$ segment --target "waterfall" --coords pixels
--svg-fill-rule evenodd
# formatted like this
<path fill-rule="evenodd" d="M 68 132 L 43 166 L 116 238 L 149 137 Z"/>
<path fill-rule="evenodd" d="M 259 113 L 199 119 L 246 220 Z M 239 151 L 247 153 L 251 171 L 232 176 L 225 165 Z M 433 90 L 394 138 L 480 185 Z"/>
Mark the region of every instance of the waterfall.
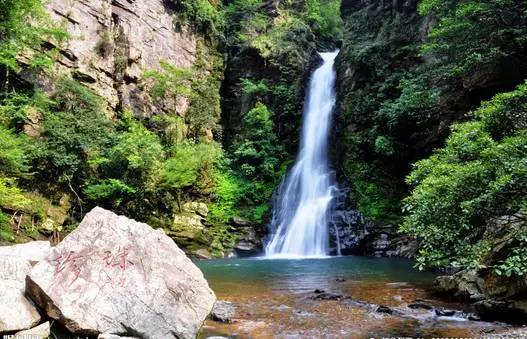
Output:
<path fill-rule="evenodd" d="M 324 63 L 312 74 L 304 116 L 299 154 L 293 167 L 283 180 L 277 193 L 270 228 L 272 233 L 270 241 L 266 245 L 266 256 L 287 258 L 302 257 L 320 257 L 329 255 L 329 245 L 328 224 L 332 201 L 337 190 L 334 179 L 334 175 L 328 164 L 328 137 L 335 100 L 335 93 L 334 88 L 336 75 L 334 68 L 334 62 L 339 50 L 328 53 L 320 53 Z"/>

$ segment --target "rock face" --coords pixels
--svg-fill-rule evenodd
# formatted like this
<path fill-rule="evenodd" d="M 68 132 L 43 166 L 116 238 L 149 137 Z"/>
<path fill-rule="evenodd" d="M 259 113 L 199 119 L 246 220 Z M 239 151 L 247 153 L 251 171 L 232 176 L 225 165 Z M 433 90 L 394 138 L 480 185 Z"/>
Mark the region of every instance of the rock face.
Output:
<path fill-rule="evenodd" d="M 46 311 L 49 317 L 61 321 L 70 332 L 96 335 L 103 333 L 145 338 L 194 338 L 213 306 L 215 298 L 201 272 L 185 255 L 170 238 L 160 230 L 154 230 L 149 226 L 99 208 L 94 208 L 83 220 L 76 230 L 67 236 L 51 253 L 48 259 L 37 264 L 26 279 L 27 294 Z"/>
<path fill-rule="evenodd" d="M 177 66 L 190 67 L 195 62 L 196 48 L 196 38 L 186 27 L 177 24 L 177 17 L 166 1 L 160 0 L 50 0 L 46 6 L 53 19 L 64 23 L 71 37 L 65 46 L 61 47 L 60 71 L 66 71 L 90 87 L 109 102 L 110 107 L 115 108 L 120 104 L 131 109 L 138 115 L 151 114 L 157 111 L 160 105 L 154 105 L 145 93 L 139 80 L 144 69 L 159 69 L 159 62 L 164 60 Z M 186 102 L 174 103 L 183 115 L 186 108 Z"/>
<path fill-rule="evenodd" d="M 332 224 L 329 229 L 331 249 L 332 254 L 339 254 L 339 250 L 341 255 L 364 255 L 380 257 L 390 257 L 413 258 L 417 250 L 418 245 L 417 240 L 411 237 L 399 234 L 395 226 L 379 223 L 371 223 L 366 221 L 361 213 L 351 210 L 336 210 L 333 215 Z"/>

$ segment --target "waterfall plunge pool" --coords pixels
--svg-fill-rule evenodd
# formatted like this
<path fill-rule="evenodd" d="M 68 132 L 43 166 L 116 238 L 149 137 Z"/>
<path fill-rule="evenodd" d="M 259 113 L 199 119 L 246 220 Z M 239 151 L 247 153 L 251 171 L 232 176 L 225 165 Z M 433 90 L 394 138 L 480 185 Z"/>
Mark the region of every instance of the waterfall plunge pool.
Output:
<path fill-rule="evenodd" d="M 429 272 L 420 272 L 412 267 L 412 262 L 398 259 L 357 257 L 352 256 L 318 259 L 264 259 L 258 258 L 203 260 L 196 262 L 219 299 L 233 302 L 237 309 L 234 322 L 225 324 L 208 320 L 200 333 L 200 338 L 219 336 L 231 338 L 327 338 L 436 337 L 480 337 L 491 331 L 503 329 L 501 324 L 472 321 L 456 317 L 438 317 L 434 310 L 411 309 L 407 306 L 418 300 L 424 300 L 438 309 L 449 309 L 471 312 L 467 304 L 455 303 L 440 299 L 432 293 L 432 283 L 435 275 Z M 316 289 L 344 296 L 342 300 L 314 300 Z M 376 312 L 378 305 L 388 306 L 395 314 Z"/>

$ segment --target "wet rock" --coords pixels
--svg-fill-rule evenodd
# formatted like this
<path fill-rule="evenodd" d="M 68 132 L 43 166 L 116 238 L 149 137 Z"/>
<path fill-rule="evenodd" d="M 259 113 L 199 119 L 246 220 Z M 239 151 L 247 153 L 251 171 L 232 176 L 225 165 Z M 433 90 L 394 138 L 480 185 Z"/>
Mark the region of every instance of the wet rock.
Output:
<path fill-rule="evenodd" d="M 251 225 L 250 221 L 240 217 L 231 217 L 229 221 L 230 224 L 236 227 L 244 227 L 251 226 Z"/>
<path fill-rule="evenodd" d="M 453 316 L 457 313 L 456 312 L 455 310 L 441 309 L 435 309 L 435 314 L 438 316 L 452 317 Z"/>
<path fill-rule="evenodd" d="M 321 291 L 317 293 L 315 290 L 315 295 L 313 296 L 312 297 L 313 300 L 341 300 L 346 297 L 342 295 L 334 293 Z"/>
<path fill-rule="evenodd" d="M 334 280 L 337 282 L 345 282 L 346 280 L 346 279 L 339 277 Z"/>
<path fill-rule="evenodd" d="M 427 302 L 421 300 L 417 300 L 408 305 L 408 308 L 413 309 L 419 309 L 430 310 L 434 309 L 434 306 Z"/>
<path fill-rule="evenodd" d="M 319 289 L 315 289 L 314 292 L 316 294 L 324 293 L 326 291 Z"/>
<path fill-rule="evenodd" d="M 481 321 L 481 317 L 480 317 L 477 315 L 472 313 L 468 315 L 467 319 L 471 321 Z"/>
<path fill-rule="evenodd" d="M 510 323 L 527 324 L 527 300 L 511 301 L 487 300 L 479 301 L 474 304 L 477 316 L 486 321 L 496 321 L 496 320 Z"/>
<path fill-rule="evenodd" d="M 212 254 L 206 249 L 198 249 L 192 253 L 193 255 L 200 259 L 212 259 Z"/>
<path fill-rule="evenodd" d="M 396 301 L 401 302 L 403 299 L 401 295 L 394 295 L 392 298 Z"/>
<path fill-rule="evenodd" d="M 210 315 L 210 318 L 215 321 L 225 323 L 231 323 L 235 317 L 236 309 L 233 303 L 228 301 L 216 301 L 216 302 Z"/>
<path fill-rule="evenodd" d="M 168 234 L 175 240 L 177 244 L 185 248 L 189 247 L 196 244 L 207 244 L 207 241 L 202 240 L 205 228 L 204 222 L 208 213 L 208 208 L 206 204 L 199 202 L 188 202 L 183 204 L 180 212 L 174 214 L 171 228 Z"/>
<path fill-rule="evenodd" d="M 33 303 L 25 297 L 25 278 L 31 269 L 31 263 L 27 260 L 19 257 L 6 255 L 0 257 L 0 333 L 10 332 L 24 330 L 34 327 L 40 322 L 41 317 L 37 309 Z"/>
<path fill-rule="evenodd" d="M 23 338 L 33 338 L 44 339 L 49 337 L 51 332 L 50 331 L 50 324 L 49 322 L 45 322 L 33 328 L 27 330 L 21 331 L 16 333 L 16 336 L 19 336 Z"/>
<path fill-rule="evenodd" d="M 460 298 L 474 300 L 481 300 L 485 298 L 482 288 L 484 281 L 475 270 L 465 270 L 467 271 L 462 271 L 450 276 L 440 276 L 435 279 L 434 288 L 439 293 Z"/>
<path fill-rule="evenodd" d="M 215 298 L 201 272 L 169 238 L 162 231 L 97 207 L 87 214 L 79 226 L 53 249 L 48 259 L 37 264 L 26 278 L 26 292 L 51 318 L 60 321 L 70 332 L 94 335 L 109 333 L 154 338 L 194 338 L 213 306 Z"/>
<path fill-rule="evenodd" d="M 382 306 L 379 306 L 376 310 L 376 312 L 380 313 L 393 314 L 394 311 L 390 308 L 386 306 L 380 305 Z"/>
<path fill-rule="evenodd" d="M 241 257 L 253 256 L 258 254 L 261 250 L 262 244 L 261 240 L 257 233 L 255 229 L 251 227 L 247 227 L 240 230 L 240 235 L 237 242 L 234 247 L 236 254 Z"/>
<path fill-rule="evenodd" d="M 397 227 L 387 224 L 376 224 L 367 222 L 362 214 L 356 211 L 348 211 L 338 210 L 334 213 L 332 222 L 333 226 L 329 228 L 331 248 L 333 253 L 337 255 L 339 248 L 342 255 L 368 255 L 380 257 L 393 257 L 414 258 L 417 250 L 418 244 L 415 238 L 402 235 L 397 232 Z"/>

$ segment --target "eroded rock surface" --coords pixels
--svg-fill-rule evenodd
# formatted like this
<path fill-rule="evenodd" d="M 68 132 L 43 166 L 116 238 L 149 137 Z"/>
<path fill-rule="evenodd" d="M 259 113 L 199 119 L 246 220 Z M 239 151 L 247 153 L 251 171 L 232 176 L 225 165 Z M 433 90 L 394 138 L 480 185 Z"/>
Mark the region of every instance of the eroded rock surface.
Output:
<path fill-rule="evenodd" d="M 201 272 L 185 255 L 170 238 L 160 230 L 154 230 L 149 226 L 99 208 L 94 208 L 83 220 L 76 230 L 67 236 L 52 252 L 47 260 L 41 262 L 34 267 L 26 281 L 28 295 L 46 311 L 49 317 L 59 320 L 72 332 L 96 335 L 103 333 L 145 338 L 194 338 L 213 306 L 215 298 Z"/>
<path fill-rule="evenodd" d="M 234 317 L 235 317 L 236 309 L 235 305 L 231 302 L 227 301 L 217 301 L 214 306 L 210 316 L 212 320 L 224 323 L 228 323 L 232 322 Z"/>
<path fill-rule="evenodd" d="M 51 251 L 51 245 L 49 241 L 35 241 L 26 243 L 9 246 L 0 246 L 0 256 L 12 256 L 32 262 L 37 262 L 43 260 L 47 258 Z"/>
<path fill-rule="evenodd" d="M 115 108 L 120 104 L 131 109 L 138 115 L 150 115 L 161 108 L 148 97 L 139 81 L 144 69 L 159 69 L 160 61 L 164 60 L 177 66 L 190 67 L 195 62 L 196 48 L 196 38 L 185 26 L 177 25 L 177 15 L 168 7 L 168 3 L 162 0 L 80 0 L 76 1 L 62 0 L 52 0 L 46 5 L 53 19 L 65 24 L 70 36 L 65 46 L 61 46 L 60 71 L 66 71 L 90 87 L 109 102 L 110 107 Z M 172 103 L 181 114 L 189 106 L 187 102 Z"/>
<path fill-rule="evenodd" d="M 21 331 L 16 333 L 16 336 L 18 336 L 21 338 L 33 338 L 44 339 L 49 337 L 51 333 L 50 330 L 50 322 L 46 322 L 28 330 Z"/>
<path fill-rule="evenodd" d="M 41 318 L 39 313 L 34 304 L 24 296 L 24 283 L 26 275 L 31 271 L 31 265 L 29 260 L 11 255 L 0 255 L 0 333 L 24 330 L 32 327 L 38 324 Z M 4 253 L 9 250 L 3 249 Z"/>

